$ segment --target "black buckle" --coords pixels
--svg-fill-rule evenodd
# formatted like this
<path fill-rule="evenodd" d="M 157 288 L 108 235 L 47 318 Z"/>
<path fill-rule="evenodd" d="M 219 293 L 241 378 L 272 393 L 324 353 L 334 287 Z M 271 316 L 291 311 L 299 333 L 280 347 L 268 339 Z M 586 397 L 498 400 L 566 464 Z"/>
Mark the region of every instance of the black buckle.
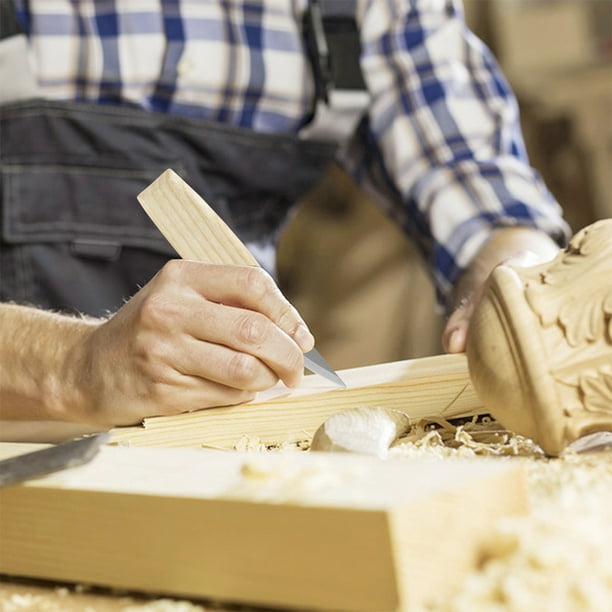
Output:
<path fill-rule="evenodd" d="M 24 34 L 23 30 L 16 17 L 15 12 L 10 0 L 0 0 L 0 39 L 8 38 L 17 34 Z"/>
<path fill-rule="evenodd" d="M 304 35 L 306 40 L 307 50 L 311 63 L 314 75 L 315 85 L 315 94 L 317 100 L 322 100 L 325 104 L 329 104 L 329 95 L 333 87 L 333 82 L 331 64 L 331 60 L 323 23 L 323 19 L 320 5 L 318 0 L 310 0 L 307 8 L 304 14 Z"/>

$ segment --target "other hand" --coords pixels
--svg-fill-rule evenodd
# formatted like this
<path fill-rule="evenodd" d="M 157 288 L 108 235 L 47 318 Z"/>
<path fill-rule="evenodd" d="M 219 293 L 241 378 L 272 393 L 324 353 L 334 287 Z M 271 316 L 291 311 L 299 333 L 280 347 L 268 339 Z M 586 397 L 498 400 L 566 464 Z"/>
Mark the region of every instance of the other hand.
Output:
<path fill-rule="evenodd" d="M 547 235 L 537 230 L 524 227 L 496 228 L 488 240 L 479 250 L 472 263 L 460 278 L 453 293 L 452 304 L 452 311 L 445 326 L 442 337 L 442 345 L 448 353 L 457 353 L 465 351 L 469 329 L 470 320 L 484 293 L 487 279 L 494 268 L 503 263 L 510 263 L 517 266 L 530 266 L 546 262 L 555 257 L 560 247 Z"/>

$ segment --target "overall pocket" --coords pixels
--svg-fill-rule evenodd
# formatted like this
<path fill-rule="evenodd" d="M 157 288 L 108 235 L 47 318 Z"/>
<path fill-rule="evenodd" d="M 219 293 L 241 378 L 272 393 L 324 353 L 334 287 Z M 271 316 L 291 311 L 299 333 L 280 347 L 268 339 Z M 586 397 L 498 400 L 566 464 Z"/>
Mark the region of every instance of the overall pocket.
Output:
<path fill-rule="evenodd" d="M 138 204 L 136 196 L 167 167 L 180 167 L 177 162 L 150 164 L 146 167 L 130 167 L 122 160 L 100 156 L 94 158 L 78 157 L 67 154 L 43 155 L 31 154 L 27 164 L 4 155 L 1 167 L 2 226 L 0 260 L 0 299 L 68 312 L 77 312 L 98 316 L 114 311 L 150 279 L 165 262 L 176 254 Z"/>

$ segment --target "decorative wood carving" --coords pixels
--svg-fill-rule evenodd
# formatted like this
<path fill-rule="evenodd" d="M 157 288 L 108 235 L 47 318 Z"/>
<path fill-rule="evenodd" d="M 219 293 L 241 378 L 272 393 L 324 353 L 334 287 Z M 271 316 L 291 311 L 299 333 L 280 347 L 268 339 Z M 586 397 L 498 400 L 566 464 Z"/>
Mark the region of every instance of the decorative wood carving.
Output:
<path fill-rule="evenodd" d="M 498 267 L 492 275 L 486 293 L 472 320 L 467 350 L 470 372 L 475 389 L 488 410 L 505 426 L 534 439 L 549 454 L 558 454 L 569 443 L 587 434 L 599 431 L 612 431 L 612 218 L 589 225 L 575 235 L 566 249 L 551 262 L 530 268 Z"/>

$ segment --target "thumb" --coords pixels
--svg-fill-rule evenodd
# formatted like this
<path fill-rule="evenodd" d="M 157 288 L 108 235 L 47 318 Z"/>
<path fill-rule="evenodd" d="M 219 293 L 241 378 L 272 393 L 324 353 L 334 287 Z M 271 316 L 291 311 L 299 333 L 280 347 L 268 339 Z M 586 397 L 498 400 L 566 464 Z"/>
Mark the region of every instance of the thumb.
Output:
<path fill-rule="evenodd" d="M 473 294 L 469 298 L 465 298 L 449 317 L 445 326 L 442 336 L 442 345 L 445 351 L 449 353 L 460 353 L 465 351 L 470 320 L 475 308 L 476 303 Z"/>

